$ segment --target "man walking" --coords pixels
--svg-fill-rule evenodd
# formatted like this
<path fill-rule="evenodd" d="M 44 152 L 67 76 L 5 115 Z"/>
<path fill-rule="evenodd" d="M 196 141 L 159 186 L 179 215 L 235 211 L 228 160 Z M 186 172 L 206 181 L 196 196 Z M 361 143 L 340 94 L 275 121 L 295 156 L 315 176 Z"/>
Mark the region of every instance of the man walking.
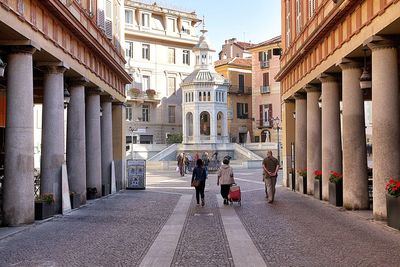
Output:
<path fill-rule="evenodd" d="M 275 189 L 278 171 L 279 169 L 279 163 L 277 159 L 273 157 L 272 152 L 273 151 L 269 151 L 267 152 L 267 156 L 263 161 L 263 180 L 265 183 L 265 188 L 266 198 L 268 199 L 268 203 L 272 203 L 274 201 Z"/>

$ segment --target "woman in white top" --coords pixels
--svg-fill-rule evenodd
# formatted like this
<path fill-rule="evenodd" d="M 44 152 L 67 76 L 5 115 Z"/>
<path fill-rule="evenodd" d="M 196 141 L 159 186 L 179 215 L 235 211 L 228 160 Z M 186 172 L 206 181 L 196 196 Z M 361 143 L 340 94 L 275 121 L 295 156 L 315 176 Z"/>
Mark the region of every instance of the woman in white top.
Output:
<path fill-rule="evenodd" d="M 234 178 L 233 169 L 229 165 L 229 159 L 225 158 L 224 157 L 223 164 L 219 169 L 217 173 L 217 185 L 221 185 L 221 196 L 222 196 L 224 200 L 224 204 L 227 205 L 229 204 L 228 200 L 228 196 L 230 188 L 231 185 L 235 183 Z"/>

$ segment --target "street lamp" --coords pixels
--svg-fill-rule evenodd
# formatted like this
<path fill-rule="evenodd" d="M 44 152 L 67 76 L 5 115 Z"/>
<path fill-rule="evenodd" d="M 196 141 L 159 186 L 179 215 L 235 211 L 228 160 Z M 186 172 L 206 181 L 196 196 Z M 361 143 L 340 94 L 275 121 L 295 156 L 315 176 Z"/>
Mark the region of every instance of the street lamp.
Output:
<path fill-rule="evenodd" d="M 280 164 L 280 141 L 279 132 L 281 128 L 280 125 L 280 119 L 279 117 L 275 117 L 277 118 L 273 119 L 274 123 L 274 129 L 278 130 L 277 131 L 277 156 L 279 164 Z"/>
<path fill-rule="evenodd" d="M 64 109 L 68 107 L 70 100 L 70 94 L 68 90 L 67 91 L 67 87 L 68 86 L 64 85 Z"/>
<path fill-rule="evenodd" d="M 7 64 L 1 60 L 1 57 L 0 60 L 0 77 L 4 77 L 5 68 Z"/>
<path fill-rule="evenodd" d="M 322 96 L 320 96 L 318 100 L 318 103 L 319 109 L 322 109 Z"/>
<path fill-rule="evenodd" d="M 367 66 L 367 59 L 366 52 L 367 48 L 364 49 L 364 65 L 362 74 L 359 80 L 360 80 L 360 89 L 364 91 L 364 94 L 366 90 L 371 88 L 372 86 L 372 80 L 371 75 Z"/>

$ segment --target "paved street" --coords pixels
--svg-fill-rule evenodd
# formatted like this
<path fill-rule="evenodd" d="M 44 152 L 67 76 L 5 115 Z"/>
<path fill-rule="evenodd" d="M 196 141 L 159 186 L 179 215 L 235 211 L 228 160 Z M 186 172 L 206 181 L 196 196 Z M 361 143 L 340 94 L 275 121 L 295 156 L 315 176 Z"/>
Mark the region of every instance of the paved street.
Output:
<path fill-rule="evenodd" d="M 370 221 L 370 212 L 349 212 L 281 187 L 277 189 L 276 201 L 271 205 L 265 201 L 263 184 L 261 180 L 261 170 L 235 170 L 236 181 L 242 187 L 242 205 L 222 206 L 215 174 L 211 174 L 207 183 L 205 207 L 197 206 L 194 195 L 194 189 L 189 187 L 190 176 L 180 177 L 174 172 L 153 172 L 147 174 L 147 189 L 143 191 L 124 191 L 105 198 L 89 202 L 89 204 L 64 216 L 58 216 L 54 219 L 27 227 L 23 230 L 0 240 L 0 266 L 201 266 L 399 266 L 400 258 L 400 232 L 386 227 L 383 223 Z M 0 229 L 3 236 L 7 229 Z"/>

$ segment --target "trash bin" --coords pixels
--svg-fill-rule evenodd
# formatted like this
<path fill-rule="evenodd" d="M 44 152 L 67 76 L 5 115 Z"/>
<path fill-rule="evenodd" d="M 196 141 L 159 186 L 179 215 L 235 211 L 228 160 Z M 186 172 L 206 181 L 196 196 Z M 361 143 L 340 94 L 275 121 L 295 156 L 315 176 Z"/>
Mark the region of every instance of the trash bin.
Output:
<path fill-rule="evenodd" d="M 141 159 L 128 159 L 127 162 L 126 166 L 127 170 L 127 185 L 126 189 L 145 189 L 146 181 L 146 161 Z"/>

